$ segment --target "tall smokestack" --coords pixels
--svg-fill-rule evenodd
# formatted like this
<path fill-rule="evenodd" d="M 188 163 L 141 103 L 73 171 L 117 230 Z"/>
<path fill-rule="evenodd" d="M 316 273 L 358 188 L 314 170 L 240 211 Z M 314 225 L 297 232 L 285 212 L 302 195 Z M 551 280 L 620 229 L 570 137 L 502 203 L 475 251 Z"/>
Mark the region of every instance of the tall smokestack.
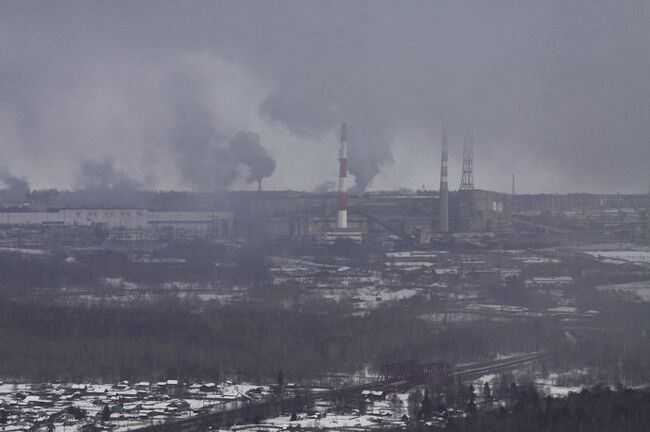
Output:
<path fill-rule="evenodd" d="M 448 216 L 448 169 L 447 165 L 448 159 L 448 148 L 446 127 L 443 125 L 442 149 L 441 162 L 440 185 L 439 193 L 440 197 L 439 213 L 439 231 L 445 233 L 449 231 Z"/>
<path fill-rule="evenodd" d="M 337 223 L 337 228 L 341 229 L 345 229 L 348 227 L 347 218 L 347 198 L 345 181 L 347 176 L 347 123 L 342 123 L 341 130 L 341 134 L 339 156 L 340 169 L 339 170 L 339 183 Z"/>

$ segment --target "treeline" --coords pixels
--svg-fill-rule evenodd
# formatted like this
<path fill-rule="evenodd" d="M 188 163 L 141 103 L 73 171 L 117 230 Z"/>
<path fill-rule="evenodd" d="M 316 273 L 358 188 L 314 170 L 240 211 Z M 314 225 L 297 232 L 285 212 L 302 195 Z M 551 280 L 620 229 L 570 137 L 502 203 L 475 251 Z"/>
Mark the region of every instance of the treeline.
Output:
<path fill-rule="evenodd" d="M 109 277 L 120 277 L 136 283 L 150 284 L 168 281 L 215 281 L 220 280 L 231 283 L 260 283 L 268 278 L 268 262 L 262 251 L 252 247 L 235 250 L 227 250 L 222 246 L 200 241 L 174 242 L 153 254 L 152 258 L 181 258 L 185 262 L 178 262 L 147 260 L 134 260 L 124 251 L 105 249 L 89 250 L 75 253 L 72 258 L 62 252 L 45 255 L 34 255 L 11 253 L 0 253 L 0 288 L 17 288 L 86 286 L 96 283 L 99 279 Z"/>
<path fill-rule="evenodd" d="M 646 383 L 650 381 L 650 341 L 644 332 L 621 332 L 603 332 L 586 339 L 580 339 L 573 348 L 560 351 L 552 359 L 548 360 L 550 368 L 556 371 L 570 372 L 577 365 L 590 371 L 589 380 L 583 384 L 593 384 L 599 382 L 619 382 L 630 384 Z"/>
<path fill-rule="evenodd" d="M 650 423 L 650 392 L 621 388 L 617 392 L 605 387 L 597 387 L 590 390 L 585 388 L 579 393 L 570 393 L 566 398 L 542 397 L 532 388 L 516 390 L 510 407 L 489 408 L 481 410 L 469 410 L 469 415 L 465 418 L 453 418 L 444 430 L 470 432 L 507 432 L 511 431 L 544 432 L 573 432 L 578 431 L 601 432 L 635 432 L 648 430 Z"/>
<path fill-rule="evenodd" d="M 336 371 L 356 371 L 366 366 L 406 360 L 465 362 L 489 359 L 498 353 L 539 350 L 545 348 L 557 335 L 555 329 L 538 324 L 495 322 L 461 323 L 443 328 L 432 326 L 400 308 L 376 311 L 362 317 L 339 313 L 334 306 L 323 306 L 322 311 L 308 313 L 248 304 L 221 307 L 183 301 L 173 297 L 121 306 L 110 302 L 91 305 L 65 304 L 41 297 L 28 299 L 0 297 L 0 377 L 42 381 L 63 380 L 95 380 L 179 378 L 185 380 L 211 380 L 226 375 L 240 375 L 257 379 L 274 378 L 280 369 L 293 380 Z"/>

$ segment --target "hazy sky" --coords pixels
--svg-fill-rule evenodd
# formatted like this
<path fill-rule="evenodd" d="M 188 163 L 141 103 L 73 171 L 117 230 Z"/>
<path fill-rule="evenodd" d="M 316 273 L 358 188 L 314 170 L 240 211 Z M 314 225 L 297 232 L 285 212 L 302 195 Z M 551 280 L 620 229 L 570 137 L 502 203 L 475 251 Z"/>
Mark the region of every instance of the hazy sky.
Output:
<path fill-rule="evenodd" d="M 15 175 L 27 177 L 33 187 L 75 187 L 81 167 L 89 161 L 114 162 L 115 169 L 154 189 L 191 188 L 193 182 L 235 177 L 233 188 L 256 188 L 246 182 L 246 167 L 238 167 L 236 173 L 220 171 L 229 159 L 222 152 L 240 131 L 259 135 L 259 142 L 276 161 L 276 169 L 264 188 L 306 190 L 337 177 L 337 132 L 341 121 L 349 121 L 351 163 L 372 189 L 419 188 L 438 189 L 441 122 L 447 123 L 450 137 L 450 188 L 458 189 L 462 141 L 467 131 L 472 129 L 475 143 L 475 183 L 479 188 L 509 191 L 512 171 L 517 174 L 518 192 L 646 192 L 650 167 L 650 1 L 551 1 L 231 1 L 5 1 L 0 2 L 0 160 Z"/>

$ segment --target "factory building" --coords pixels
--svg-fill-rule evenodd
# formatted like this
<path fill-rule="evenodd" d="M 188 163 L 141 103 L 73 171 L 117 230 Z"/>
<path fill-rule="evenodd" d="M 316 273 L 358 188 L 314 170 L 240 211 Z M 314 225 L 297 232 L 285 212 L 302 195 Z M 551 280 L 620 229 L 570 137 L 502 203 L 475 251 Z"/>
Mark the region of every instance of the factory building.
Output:
<path fill-rule="evenodd" d="M 155 210 L 139 208 L 69 208 L 46 211 L 0 211 L 0 227 L 24 226 L 39 227 L 93 227 L 106 231 L 112 240 L 150 240 L 201 237 L 211 239 L 236 238 L 255 241 L 334 242 L 337 236 L 348 238 L 356 242 L 363 237 L 374 239 L 390 238 L 415 244 L 428 244 L 437 230 L 440 200 L 436 193 L 371 193 L 347 196 L 346 228 L 340 228 L 341 216 L 339 193 L 318 194 L 288 191 L 251 191 L 247 192 L 232 192 L 222 210 Z M 449 231 L 498 231 L 507 229 L 504 194 L 486 191 L 475 190 L 449 193 Z"/>
<path fill-rule="evenodd" d="M 377 238 L 391 236 L 423 244 L 430 242 L 432 226 L 431 216 L 434 200 L 432 194 L 391 194 L 385 193 L 357 195 L 348 195 L 347 229 L 342 230 L 338 228 L 338 193 L 316 194 L 297 192 L 235 192 L 232 199 L 235 215 L 234 229 L 238 237 L 252 239 L 256 241 L 322 241 L 326 233 L 344 232 L 358 240 L 360 235 Z M 330 234 L 329 239 L 336 237 Z"/>
<path fill-rule="evenodd" d="M 55 226 L 60 227 L 94 227 L 107 233 L 109 238 L 113 240 L 154 240 L 162 238 L 174 239 L 198 237 L 220 239 L 233 237 L 233 212 L 227 211 L 153 211 L 145 209 L 133 208 L 108 209 L 100 208 L 70 208 L 47 211 L 16 211 L 6 210 L 0 212 L 0 227 L 24 226 L 39 227 Z"/>
<path fill-rule="evenodd" d="M 576 193 L 572 194 L 524 194 L 508 196 L 507 209 L 509 213 L 527 215 L 540 215 L 538 214 L 578 210 L 591 210 L 608 209 L 631 208 L 639 209 L 648 207 L 647 201 L 648 199 L 646 194 L 597 194 Z"/>
<path fill-rule="evenodd" d="M 452 228 L 454 231 L 477 232 L 503 232 L 507 231 L 509 226 L 506 210 L 507 195 L 502 193 L 480 190 L 470 190 L 468 191 L 460 191 L 454 194 L 451 200 L 451 211 Z"/>

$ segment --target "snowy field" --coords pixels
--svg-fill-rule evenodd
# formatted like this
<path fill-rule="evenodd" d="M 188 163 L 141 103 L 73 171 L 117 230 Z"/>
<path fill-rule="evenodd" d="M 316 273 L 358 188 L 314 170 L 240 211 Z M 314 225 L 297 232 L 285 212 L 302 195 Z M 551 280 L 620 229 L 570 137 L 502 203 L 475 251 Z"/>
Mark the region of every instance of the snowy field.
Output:
<path fill-rule="evenodd" d="M 61 292 L 64 296 L 65 300 L 88 304 L 94 304 L 105 301 L 126 304 L 136 301 L 148 301 L 165 296 L 175 296 L 179 298 L 194 299 L 209 302 L 216 302 L 222 304 L 229 304 L 245 299 L 249 289 L 236 286 L 228 287 L 215 283 L 193 283 L 177 281 L 170 281 L 158 286 L 154 286 L 138 284 L 119 278 L 107 278 L 100 281 L 99 286 L 93 287 L 76 287 L 62 288 Z"/>
<path fill-rule="evenodd" d="M 317 429 L 331 429 L 335 430 L 351 428 L 363 428 L 384 427 L 392 422 L 388 422 L 382 417 L 371 415 L 347 415 L 327 414 L 323 416 L 308 416 L 305 414 L 301 414 L 296 421 L 290 421 L 290 417 L 285 416 L 267 420 L 264 424 L 278 427 L 280 429 L 286 429 L 290 427 L 294 427 Z M 251 424 L 251 428 L 256 427 Z"/>
<path fill-rule="evenodd" d="M 462 312 L 433 312 L 435 313 L 423 314 L 417 317 L 425 321 L 432 322 L 446 323 L 447 322 L 459 322 L 476 321 L 484 319 L 484 317 L 478 314 Z"/>
<path fill-rule="evenodd" d="M 612 264 L 624 264 L 628 263 L 639 264 L 650 264 L 650 250 L 599 250 L 597 251 L 592 251 L 584 252 L 585 254 L 593 257 L 601 261 Z"/>
<path fill-rule="evenodd" d="M 641 281 L 639 282 L 634 282 L 622 284 L 615 284 L 602 286 L 598 287 L 598 290 L 605 291 L 609 291 L 622 294 L 626 294 L 634 298 L 644 302 L 650 302 L 650 281 Z"/>
<path fill-rule="evenodd" d="M 566 397 L 570 392 L 578 393 L 585 387 L 577 385 L 569 385 L 565 376 L 574 376 L 579 377 L 584 375 L 585 371 L 581 370 L 574 370 L 561 375 L 554 373 L 549 374 L 546 378 L 539 377 L 534 380 L 534 384 L 539 391 L 545 395 L 555 397 Z M 493 392 L 499 384 L 499 375 L 495 374 L 486 374 L 472 381 L 472 382 L 480 401 L 480 396 L 485 383 L 489 384 Z M 525 372 L 515 372 L 515 376 L 521 375 L 526 376 Z M 501 359 L 511 357 L 509 356 L 497 356 Z"/>
<path fill-rule="evenodd" d="M 316 296 L 339 303 L 346 302 L 352 302 L 356 309 L 365 310 L 374 309 L 388 303 L 392 303 L 413 298 L 418 295 L 423 293 L 423 290 L 418 288 L 395 287 L 377 286 L 368 286 L 368 287 L 345 289 L 322 289 L 317 291 Z"/>
<path fill-rule="evenodd" d="M 556 384 L 554 379 L 550 377 L 546 379 L 537 379 L 535 383 L 540 390 L 546 395 L 556 397 L 566 397 L 571 392 L 575 393 L 579 393 L 582 389 L 581 387 L 573 386 L 564 386 Z"/>
<path fill-rule="evenodd" d="M 408 414 L 408 393 L 392 393 L 383 396 L 380 400 L 367 400 L 365 413 L 354 412 L 347 414 L 333 412 L 331 405 L 325 401 L 317 401 L 315 407 L 316 414 L 309 415 L 305 413 L 299 413 L 296 420 L 291 421 L 289 416 L 282 416 L 265 420 L 262 425 L 284 430 L 296 428 L 321 429 L 335 430 L 384 428 L 392 426 L 396 427 L 405 426 L 400 417 Z M 242 426 L 243 430 L 258 430 L 259 425 Z"/>

